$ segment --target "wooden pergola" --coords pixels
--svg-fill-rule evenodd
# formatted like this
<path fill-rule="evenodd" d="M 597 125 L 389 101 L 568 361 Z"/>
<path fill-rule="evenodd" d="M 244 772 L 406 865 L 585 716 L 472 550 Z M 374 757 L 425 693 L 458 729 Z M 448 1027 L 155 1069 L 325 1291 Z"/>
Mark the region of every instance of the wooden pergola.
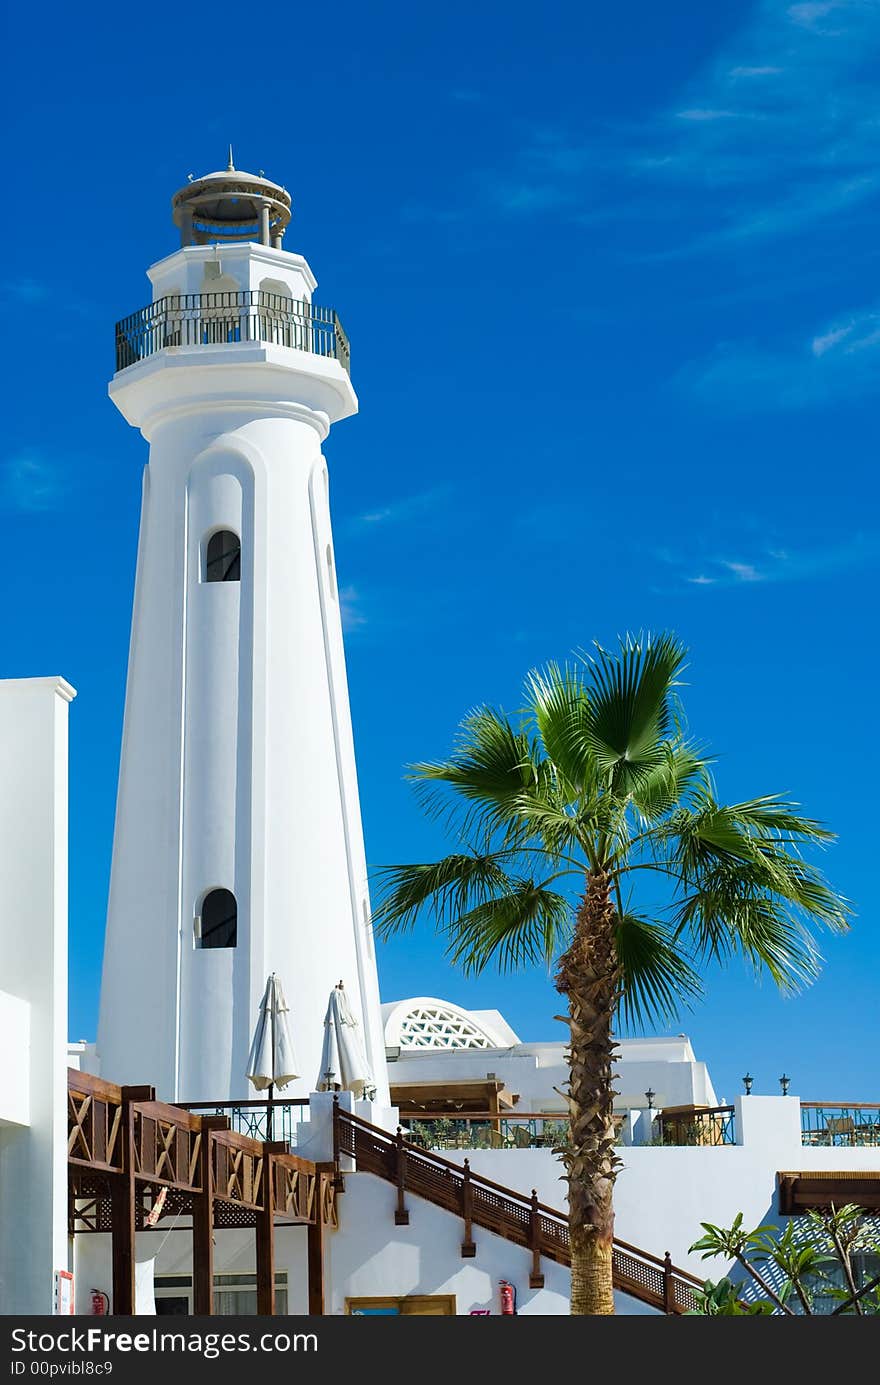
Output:
<path fill-rule="evenodd" d="M 507 1089 L 502 1081 L 487 1079 L 436 1083 L 391 1083 L 391 1102 L 398 1108 L 402 1118 L 417 1118 L 421 1115 L 447 1115 L 453 1117 L 465 1115 L 469 1112 L 490 1113 L 494 1118 L 514 1109 L 517 1098 Z"/>
<path fill-rule="evenodd" d="M 258 1315 L 275 1314 L 275 1226 L 306 1225 L 309 1314 L 324 1314 L 324 1228 L 337 1226 L 334 1164 L 310 1162 L 291 1153 L 286 1142 L 263 1143 L 231 1130 L 227 1117 L 199 1115 L 156 1100 L 153 1087 L 120 1086 L 72 1069 L 68 1071 L 69 1222 L 71 1234 L 109 1232 L 112 1242 L 112 1311 L 116 1316 L 135 1313 L 135 1233 L 153 1224 L 148 1220 L 162 1189 L 166 1190 L 162 1214 L 191 1217 L 194 1311 L 197 1316 L 213 1314 L 213 1231 L 219 1229 L 254 1227 Z"/>
<path fill-rule="evenodd" d="M 836 1170 L 806 1170 L 777 1172 L 780 1215 L 801 1215 L 810 1210 L 820 1210 L 854 1204 L 875 1216 L 880 1210 L 880 1171 Z"/>

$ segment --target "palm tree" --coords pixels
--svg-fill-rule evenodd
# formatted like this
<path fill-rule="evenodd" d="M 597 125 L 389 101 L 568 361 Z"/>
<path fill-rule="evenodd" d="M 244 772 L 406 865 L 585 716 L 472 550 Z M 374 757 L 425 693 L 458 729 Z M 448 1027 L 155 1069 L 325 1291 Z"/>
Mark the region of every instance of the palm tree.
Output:
<path fill-rule="evenodd" d="M 708 758 L 686 734 L 678 689 L 686 651 L 674 636 L 624 638 L 615 652 L 603 650 L 527 675 L 524 710 L 515 719 L 484 706 L 466 716 L 449 759 L 411 767 L 428 812 L 443 814 L 457 839 L 453 853 L 434 863 L 386 867 L 379 872 L 378 930 L 384 937 L 410 928 L 426 912 L 446 937 L 451 960 L 475 974 L 494 961 L 502 970 L 556 962 L 556 988 L 567 998 L 569 1137 L 561 1151 L 568 1181 L 572 1314 L 612 1314 L 613 1188 L 618 1168 L 613 1117 L 614 1023 L 618 1010 L 628 1024 L 667 1023 L 702 992 L 698 964 L 741 957 L 789 993 L 814 979 L 820 958 L 812 935 L 818 925 L 845 930 L 848 907 L 800 851 L 832 839 L 832 834 L 775 794 L 723 807 L 716 799 Z M 652 876 L 658 881 L 637 913 L 633 898 Z"/>

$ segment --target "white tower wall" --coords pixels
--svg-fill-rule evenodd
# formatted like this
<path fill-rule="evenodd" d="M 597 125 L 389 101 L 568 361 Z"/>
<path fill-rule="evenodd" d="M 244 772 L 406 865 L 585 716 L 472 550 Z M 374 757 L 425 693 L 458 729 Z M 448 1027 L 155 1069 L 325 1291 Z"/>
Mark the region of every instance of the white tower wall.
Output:
<path fill-rule="evenodd" d="M 381 1103 L 388 1094 L 329 510 L 329 481 L 320 446 L 332 423 L 358 407 L 345 369 L 336 360 L 263 341 L 164 349 L 116 374 L 110 395 L 151 444 L 144 488 L 98 1039 L 102 1075 L 119 1082 L 154 1084 L 163 1098 L 194 1101 L 247 1098 L 246 1059 L 266 976 L 274 970 L 283 982 L 301 1077 L 283 1096 L 305 1095 L 317 1083 L 325 1007 L 332 986 L 342 978 L 363 1032 Z M 206 262 L 219 263 L 219 272 L 262 282 L 270 259 L 274 278 L 315 282 L 301 256 L 250 244 L 187 248 L 150 270 L 152 281 L 196 293 Z M 230 889 L 238 902 L 237 946 L 199 948 L 196 922 L 204 895 L 213 888 Z M 205 582 L 206 540 L 222 528 L 241 537 L 241 581 Z"/>

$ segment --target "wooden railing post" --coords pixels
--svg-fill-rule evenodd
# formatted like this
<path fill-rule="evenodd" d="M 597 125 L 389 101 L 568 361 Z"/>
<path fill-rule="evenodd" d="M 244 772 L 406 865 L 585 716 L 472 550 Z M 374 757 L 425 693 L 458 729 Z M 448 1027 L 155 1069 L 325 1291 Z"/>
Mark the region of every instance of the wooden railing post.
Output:
<path fill-rule="evenodd" d="M 530 1288 L 540 1289 L 544 1287 L 544 1275 L 541 1269 L 540 1238 L 540 1225 L 539 1202 L 537 1192 L 534 1188 L 531 1194 L 529 1224 L 529 1242 L 532 1255 L 532 1267 L 529 1279 Z"/>
<path fill-rule="evenodd" d="M 272 1157 L 269 1148 L 264 1144 L 262 1157 L 261 1198 L 255 1216 L 255 1240 L 257 1283 L 257 1314 L 261 1316 L 273 1316 L 275 1312 L 275 1257 L 274 1234 L 274 1207 Z"/>
<path fill-rule="evenodd" d="M 338 1094 L 334 1093 L 332 1116 L 332 1141 L 334 1174 L 333 1178 L 334 1188 L 339 1192 L 344 1191 L 344 1180 L 341 1170 L 341 1115 Z"/>
<path fill-rule="evenodd" d="M 461 1188 L 462 1194 L 462 1215 L 464 1222 L 464 1239 L 461 1246 L 461 1254 L 463 1258 L 471 1258 L 475 1256 L 476 1249 L 472 1234 L 472 1198 L 471 1173 L 469 1160 L 465 1158 L 463 1165 L 463 1176 Z"/>
<path fill-rule="evenodd" d="M 136 1211 L 134 1107 L 127 1094 L 127 1089 L 123 1089 L 122 1112 L 119 1132 L 121 1172 L 111 1178 L 112 1235 L 112 1312 L 114 1316 L 133 1316 L 135 1312 L 135 1219 Z"/>
<path fill-rule="evenodd" d="M 398 1125 L 395 1144 L 396 1162 L 396 1178 L 398 1194 L 397 1207 L 395 1213 L 395 1224 L 399 1226 L 409 1226 L 409 1215 L 405 1203 L 406 1173 L 406 1163 L 407 1155 L 402 1128 Z"/>
<path fill-rule="evenodd" d="M 307 1229 L 308 1305 L 308 1314 L 314 1316 L 323 1316 L 325 1311 L 324 1260 L 323 1187 L 326 1174 L 317 1169 L 315 1176 L 315 1192 L 312 1213 Z"/>
<path fill-rule="evenodd" d="M 203 1118 L 201 1128 L 197 1176 L 201 1192 L 192 1196 L 193 1282 L 193 1311 L 196 1316 L 213 1315 L 213 1147 L 211 1118 Z"/>
<path fill-rule="evenodd" d="M 672 1315 L 675 1311 L 675 1287 L 673 1275 L 673 1269 L 670 1252 L 667 1250 L 664 1255 L 663 1272 L 663 1293 L 664 1313 Z"/>

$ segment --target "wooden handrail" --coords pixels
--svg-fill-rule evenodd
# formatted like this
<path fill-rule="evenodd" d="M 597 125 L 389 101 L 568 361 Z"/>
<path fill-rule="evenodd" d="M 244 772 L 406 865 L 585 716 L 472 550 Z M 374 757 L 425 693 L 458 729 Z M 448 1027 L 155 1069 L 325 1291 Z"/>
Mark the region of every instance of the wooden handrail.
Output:
<path fill-rule="evenodd" d="M 660 1117 L 667 1115 L 672 1120 L 685 1120 L 691 1117 L 698 1119 L 707 1116 L 722 1114 L 726 1115 L 735 1112 L 735 1105 L 729 1105 L 710 1107 L 706 1107 L 690 1105 L 674 1106 L 658 1109 L 657 1113 Z"/>
<path fill-rule="evenodd" d="M 78 1069 L 68 1068 L 68 1090 L 74 1093 L 82 1095 L 94 1095 L 111 1104 L 120 1105 L 122 1101 L 122 1088 L 118 1085 Z"/>
<path fill-rule="evenodd" d="M 244 1099 L 231 1101 L 212 1101 L 180 1102 L 175 1104 L 181 1109 L 190 1111 L 208 1108 L 218 1111 L 229 1109 L 259 1108 L 266 1109 L 270 1104 L 268 1099 Z M 274 1097 L 271 1103 L 274 1110 L 284 1106 L 309 1106 L 309 1096 L 301 1098 Z"/>
<path fill-rule="evenodd" d="M 398 1185 L 398 1207 L 394 1219 L 403 1225 L 408 1217 L 401 1196 L 407 1190 L 461 1217 L 466 1225 L 462 1255 L 473 1255 L 470 1227 L 474 1223 L 532 1251 L 533 1263 L 530 1284 L 537 1288 L 544 1282 L 538 1265 L 540 1255 L 570 1265 L 569 1223 L 566 1214 L 539 1201 L 534 1191 L 530 1197 L 487 1178 L 432 1151 L 425 1150 L 339 1107 L 334 1105 L 334 1149 L 366 1166 L 365 1170 Z M 667 1253 L 663 1260 L 621 1240 L 613 1240 L 613 1270 L 615 1287 L 662 1311 L 680 1314 L 693 1307 L 703 1283 L 699 1278 L 673 1265 Z"/>
<path fill-rule="evenodd" d="M 148 1118 L 164 1122 L 192 1132 L 200 1132 L 202 1128 L 202 1118 L 185 1111 L 175 1106 L 156 1101 L 135 1102 L 136 1113 Z"/>
<path fill-rule="evenodd" d="M 852 1110 L 880 1110 L 880 1103 L 833 1101 L 824 1102 L 820 1101 L 808 1101 L 800 1100 L 800 1106 L 807 1109 Z"/>
<path fill-rule="evenodd" d="M 562 1111 L 556 1113 L 520 1111 L 518 1110 L 490 1112 L 441 1111 L 418 1113 L 400 1112 L 400 1120 L 408 1123 L 431 1122 L 442 1120 L 465 1122 L 470 1121 L 486 1121 L 515 1123 L 524 1120 L 540 1120 L 550 1124 L 557 1124 L 569 1121 L 567 1113 Z"/>

